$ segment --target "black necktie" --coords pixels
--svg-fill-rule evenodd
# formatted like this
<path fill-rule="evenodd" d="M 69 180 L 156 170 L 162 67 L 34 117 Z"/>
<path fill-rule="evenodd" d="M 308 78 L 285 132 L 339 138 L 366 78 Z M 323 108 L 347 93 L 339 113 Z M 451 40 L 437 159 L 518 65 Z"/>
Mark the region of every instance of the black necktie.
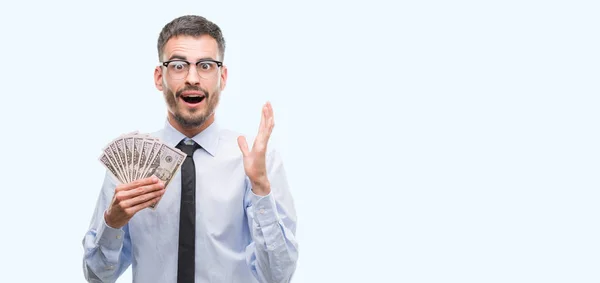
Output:
<path fill-rule="evenodd" d="M 181 198 L 179 230 L 178 264 L 177 283 L 193 283 L 195 270 L 195 189 L 196 185 L 195 170 L 195 165 L 193 159 L 193 152 L 201 147 L 190 139 L 187 143 L 184 138 L 176 147 L 187 154 L 181 168 Z"/>

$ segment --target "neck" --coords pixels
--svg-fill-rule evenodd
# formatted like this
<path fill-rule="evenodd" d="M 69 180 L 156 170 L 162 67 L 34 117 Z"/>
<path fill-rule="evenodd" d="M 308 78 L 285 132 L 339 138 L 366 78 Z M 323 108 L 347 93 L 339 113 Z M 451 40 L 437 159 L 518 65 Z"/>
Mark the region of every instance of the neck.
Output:
<path fill-rule="evenodd" d="M 190 128 L 184 127 L 181 125 L 173 118 L 171 113 L 169 113 L 168 118 L 168 122 L 177 130 L 186 136 L 186 137 L 191 138 L 195 136 L 207 128 L 214 122 L 215 118 L 214 119 L 214 114 L 210 115 L 208 119 L 201 125 L 197 127 L 192 127 Z"/>

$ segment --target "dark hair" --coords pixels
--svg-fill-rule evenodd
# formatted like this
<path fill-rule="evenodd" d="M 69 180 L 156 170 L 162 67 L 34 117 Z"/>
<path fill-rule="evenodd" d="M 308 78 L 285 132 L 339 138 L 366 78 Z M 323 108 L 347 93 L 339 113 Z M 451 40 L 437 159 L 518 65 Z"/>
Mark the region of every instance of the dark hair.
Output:
<path fill-rule="evenodd" d="M 157 46 L 158 50 L 159 62 L 162 58 L 164 47 L 170 38 L 182 35 L 198 37 L 204 35 L 208 35 L 215 39 L 217 42 L 221 59 L 224 59 L 225 43 L 221 29 L 214 23 L 201 16 L 193 15 L 185 15 L 175 19 L 165 25 L 159 35 Z"/>

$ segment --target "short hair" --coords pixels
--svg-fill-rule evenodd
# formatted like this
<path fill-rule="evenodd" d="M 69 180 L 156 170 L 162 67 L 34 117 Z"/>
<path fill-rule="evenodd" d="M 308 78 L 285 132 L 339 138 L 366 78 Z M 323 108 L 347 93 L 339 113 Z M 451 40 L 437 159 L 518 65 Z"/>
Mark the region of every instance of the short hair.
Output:
<path fill-rule="evenodd" d="M 165 25 L 159 34 L 157 46 L 158 50 L 159 62 L 162 58 L 164 47 L 170 38 L 182 35 L 197 37 L 204 35 L 208 35 L 215 39 L 218 45 L 220 58 L 223 59 L 225 50 L 225 41 L 221 30 L 218 25 L 208 20 L 204 17 L 195 15 L 185 15 L 175 19 Z"/>

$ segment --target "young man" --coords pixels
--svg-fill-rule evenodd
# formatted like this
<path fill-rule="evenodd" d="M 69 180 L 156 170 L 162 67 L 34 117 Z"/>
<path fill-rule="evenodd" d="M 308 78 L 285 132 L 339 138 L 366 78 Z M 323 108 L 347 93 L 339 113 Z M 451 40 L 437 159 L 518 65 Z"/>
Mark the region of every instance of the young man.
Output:
<path fill-rule="evenodd" d="M 223 63 L 225 44 L 220 28 L 201 16 L 182 16 L 165 25 L 158 39 L 159 66 L 154 71 L 155 85 L 164 95 L 168 110 L 164 128 L 152 134 L 168 145 L 188 154 L 180 169 L 167 186 L 155 176 L 120 185 L 107 171 L 89 229 L 83 240 L 84 251 L 83 268 L 87 282 L 114 282 L 132 264 L 133 282 L 145 283 L 156 282 L 289 282 L 295 270 L 298 254 L 298 245 L 295 238 L 296 214 L 280 155 L 266 145 L 274 126 L 273 110 L 268 102 L 264 105 L 258 133 L 251 149 L 245 138 L 236 133 L 219 127 L 215 120 L 214 112 L 227 79 L 227 68 Z M 155 209 L 147 208 L 156 204 Z"/>

